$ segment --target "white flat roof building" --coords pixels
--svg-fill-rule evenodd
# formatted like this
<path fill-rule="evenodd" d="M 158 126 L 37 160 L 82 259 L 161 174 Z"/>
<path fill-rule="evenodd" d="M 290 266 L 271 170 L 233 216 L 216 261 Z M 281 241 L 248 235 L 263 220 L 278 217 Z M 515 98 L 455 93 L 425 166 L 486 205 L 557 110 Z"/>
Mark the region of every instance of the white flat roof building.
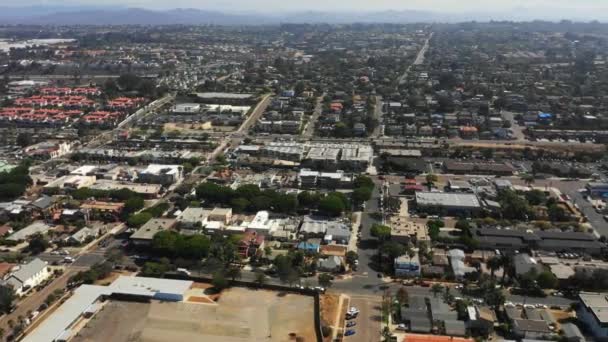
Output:
<path fill-rule="evenodd" d="M 481 208 L 480 202 L 475 194 L 461 193 L 430 192 L 429 192 L 416 192 L 416 205 L 423 207 L 443 207 L 447 209 L 477 209 Z"/>
<path fill-rule="evenodd" d="M 60 338 L 67 340 L 76 332 L 71 330 L 80 317 L 92 307 L 93 307 L 101 296 L 107 296 L 113 294 L 129 295 L 167 301 L 182 301 L 185 294 L 192 286 L 192 281 L 141 277 L 121 276 L 109 286 L 83 285 L 76 289 L 71 297 L 21 341 L 26 342 L 50 342 Z"/>

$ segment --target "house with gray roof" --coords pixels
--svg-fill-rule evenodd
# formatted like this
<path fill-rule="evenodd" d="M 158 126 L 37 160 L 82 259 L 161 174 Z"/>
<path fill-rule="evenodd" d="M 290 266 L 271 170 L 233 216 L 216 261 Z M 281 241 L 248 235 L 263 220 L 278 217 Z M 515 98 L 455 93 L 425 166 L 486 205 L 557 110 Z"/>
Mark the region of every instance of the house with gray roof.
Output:
<path fill-rule="evenodd" d="M 19 297 L 20 296 L 31 288 L 38 285 L 48 278 L 51 274 L 46 262 L 45 262 L 37 258 L 28 263 L 20 266 L 18 270 L 9 275 L 5 281 L 5 285 L 11 286 Z"/>
<path fill-rule="evenodd" d="M 343 258 L 342 258 L 338 256 L 330 256 L 328 257 L 323 259 L 319 259 L 318 262 L 318 269 L 322 271 L 331 272 L 338 272 L 342 269 L 343 265 Z"/>

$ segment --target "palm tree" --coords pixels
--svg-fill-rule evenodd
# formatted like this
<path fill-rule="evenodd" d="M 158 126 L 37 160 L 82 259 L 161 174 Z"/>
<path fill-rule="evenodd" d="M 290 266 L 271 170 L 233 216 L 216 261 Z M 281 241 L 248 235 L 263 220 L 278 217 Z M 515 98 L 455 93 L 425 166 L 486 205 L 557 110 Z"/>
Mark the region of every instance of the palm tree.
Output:
<path fill-rule="evenodd" d="M 488 260 L 487 265 L 490 268 L 491 272 L 491 277 L 494 278 L 495 276 L 495 271 L 499 269 L 502 265 L 502 262 L 500 257 L 494 256 Z"/>
<path fill-rule="evenodd" d="M 503 287 L 504 286 L 506 274 L 508 273 L 507 271 L 511 269 L 512 265 L 512 260 L 510 256 L 506 255 L 502 255 L 500 258 L 501 262 L 501 265 L 503 269 L 503 274 L 501 279 L 501 283 Z"/>
<path fill-rule="evenodd" d="M 522 175 L 522 180 L 529 186 L 534 183 L 535 179 L 534 175 L 528 174 L 523 176 Z"/>

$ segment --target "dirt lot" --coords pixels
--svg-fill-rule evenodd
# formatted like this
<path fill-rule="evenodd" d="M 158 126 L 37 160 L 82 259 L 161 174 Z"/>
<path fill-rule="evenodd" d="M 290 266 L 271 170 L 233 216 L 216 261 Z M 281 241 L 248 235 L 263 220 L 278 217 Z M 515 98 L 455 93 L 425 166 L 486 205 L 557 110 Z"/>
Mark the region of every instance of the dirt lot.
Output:
<path fill-rule="evenodd" d="M 256 291 L 239 288 L 234 288 L 224 292 L 217 304 L 155 302 L 149 303 L 138 303 L 118 301 L 108 303 L 101 312 L 92 319 L 73 342 L 113 341 L 118 342 L 204 341 L 225 342 L 264 341 L 296 341 L 289 335 L 294 332 L 302 342 L 316 341 L 313 315 L 314 305 L 312 297 L 266 291 Z"/>

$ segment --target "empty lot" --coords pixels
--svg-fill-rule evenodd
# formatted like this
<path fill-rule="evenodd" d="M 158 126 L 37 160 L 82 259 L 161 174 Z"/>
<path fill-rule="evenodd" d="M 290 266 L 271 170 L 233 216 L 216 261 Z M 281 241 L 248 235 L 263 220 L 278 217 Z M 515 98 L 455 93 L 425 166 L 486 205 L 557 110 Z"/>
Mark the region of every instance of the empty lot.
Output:
<path fill-rule="evenodd" d="M 261 341 L 292 341 L 290 333 L 300 337 L 299 341 L 315 341 L 313 310 L 314 306 L 312 297 L 266 291 L 256 291 L 239 288 L 225 290 L 217 304 L 155 302 L 143 303 L 116 301 L 109 302 L 87 325 L 73 341 L 80 342 L 104 341 L 123 342 L 205 341 L 224 342 Z"/>

